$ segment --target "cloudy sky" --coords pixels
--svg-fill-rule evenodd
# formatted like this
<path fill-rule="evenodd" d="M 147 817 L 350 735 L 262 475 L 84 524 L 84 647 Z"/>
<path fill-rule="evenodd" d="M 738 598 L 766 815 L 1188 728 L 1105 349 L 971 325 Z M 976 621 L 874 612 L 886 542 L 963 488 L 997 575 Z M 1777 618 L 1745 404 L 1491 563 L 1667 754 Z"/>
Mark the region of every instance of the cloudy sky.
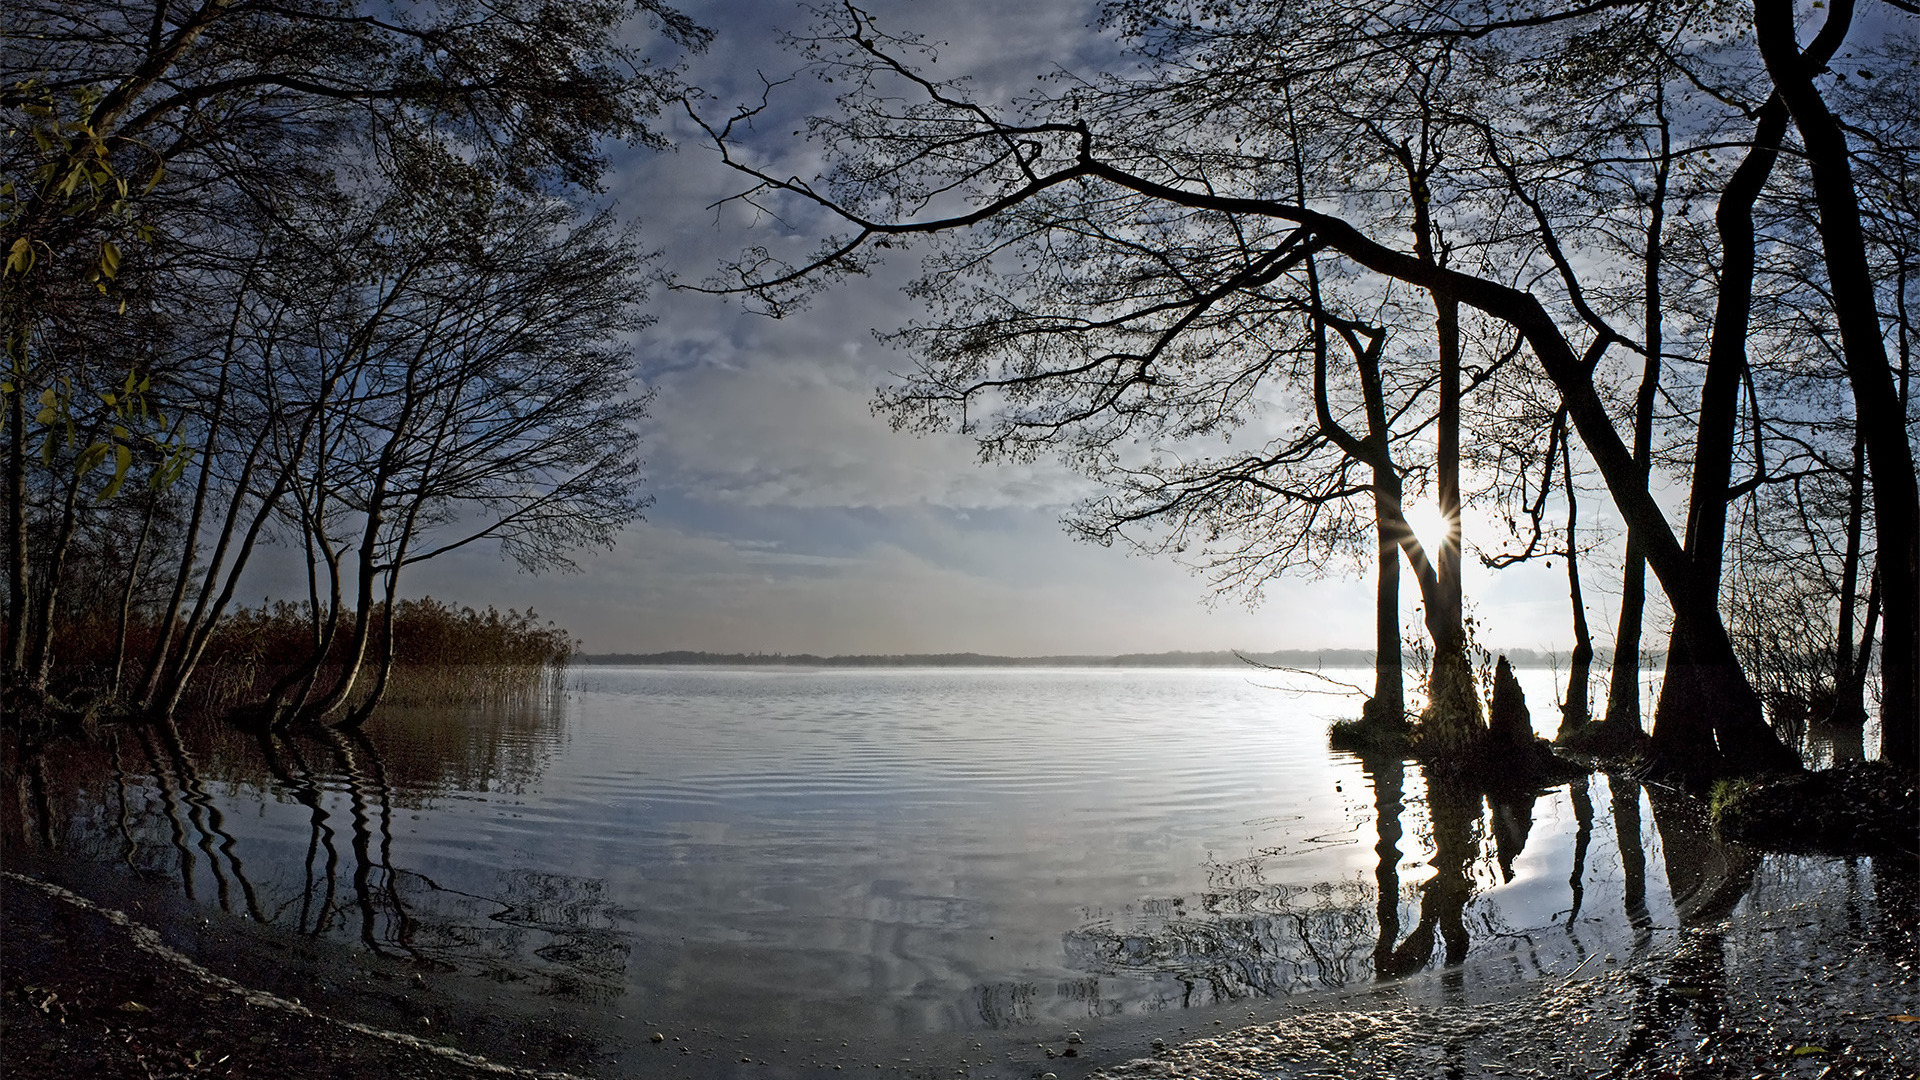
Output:
<path fill-rule="evenodd" d="M 650 308 L 659 321 L 637 341 L 638 374 L 659 395 L 647 426 L 646 490 L 658 500 L 612 551 L 583 553 L 578 574 L 527 576 L 491 552 L 468 551 L 419 567 L 408 592 L 537 610 L 571 628 L 592 652 L 668 650 L 869 653 L 970 651 L 1022 654 L 1371 646 L 1370 590 L 1345 567 L 1328 580 L 1280 583 L 1251 612 L 1234 598 L 1210 605 L 1205 581 L 1177 564 L 1074 542 L 1058 523 L 1062 512 L 1089 489 L 1054 464 L 980 466 L 967 439 L 894 434 L 867 409 L 876 388 L 907 361 L 875 344 L 871 330 L 897 326 L 915 311 L 899 288 L 914 266 L 905 258 L 867 280 L 834 289 L 802 314 L 778 321 L 744 311 L 737 302 L 685 292 L 658 292 Z M 891 1 L 871 6 L 890 29 L 914 28 L 950 44 L 939 55 L 942 73 L 967 74 L 987 97 L 1058 67 L 1089 72 L 1104 64 L 1107 47 L 1090 28 L 1092 6 L 1024 0 L 979 0 L 959 5 Z M 743 244 L 770 240 L 710 204 L 739 187 L 683 119 L 673 124 L 677 153 L 623 156 L 608 187 L 623 213 L 636 217 L 667 270 L 697 281 Z M 722 105 L 759 96 L 759 74 L 778 79 L 798 65 L 777 43 L 777 31 L 805 25 L 797 5 L 744 1 L 686 5 L 718 34 L 709 54 L 688 61 L 688 78 Z M 1569 638 L 1561 570 L 1528 567 L 1467 580 L 1494 644 L 1562 648 Z M 777 104 L 786 120 L 826 105 L 815 82 L 784 86 Z M 805 172 L 804 145 L 776 120 L 761 148 Z M 1604 627 L 1610 614 L 1595 595 L 1593 617 Z"/>

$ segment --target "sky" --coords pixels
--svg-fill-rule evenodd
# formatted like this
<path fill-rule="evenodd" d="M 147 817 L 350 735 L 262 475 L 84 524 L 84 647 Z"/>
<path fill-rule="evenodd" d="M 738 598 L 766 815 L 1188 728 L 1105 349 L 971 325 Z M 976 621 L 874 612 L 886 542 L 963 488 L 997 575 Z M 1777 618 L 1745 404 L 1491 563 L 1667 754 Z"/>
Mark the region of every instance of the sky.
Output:
<path fill-rule="evenodd" d="M 1149 558 L 1074 541 L 1059 524 L 1062 513 L 1093 489 L 1056 463 L 980 465 L 968 439 L 895 433 L 868 410 L 876 389 L 909 360 L 876 344 L 872 331 L 901 325 L 916 309 L 900 289 L 915 267 L 905 258 L 866 279 L 833 288 L 801 313 L 778 321 L 745 310 L 737 300 L 657 289 L 648 308 L 658 321 L 635 340 L 637 375 L 657 396 L 645 426 L 645 491 L 656 501 L 610 551 L 579 552 L 577 573 L 528 575 L 490 550 L 468 549 L 413 569 L 405 593 L 536 611 L 570 629 L 590 652 L 716 651 L 720 652 L 1086 654 L 1220 649 L 1365 648 L 1372 645 L 1371 571 L 1358 562 L 1330 567 L 1324 579 L 1275 582 L 1257 606 L 1211 597 L 1205 580 L 1167 558 Z M 941 42 L 940 72 L 967 75 L 989 97 L 1057 68 L 1090 72 L 1111 61 L 1110 45 L 1089 28 L 1094 8 L 1071 3 L 985 0 L 958 5 L 891 1 L 867 5 L 889 29 L 916 29 Z M 639 224 L 663 271 L 697 282 L 745 244 L 768 242 L 769 233 L 711 205 L 740 187 L 684 117 L 663 117 L 676 151 L 618 153 L 606 196 Z M 778 30 L 802 28 L 806 14 L 794 4 L 740 2 L 688 4 L 684 9 L 717 32 L 710 51 L 687 61 L 686 78 L 720 106 L 759 97 L 761 75 L 778 80 L 799 65 L 778 43 Z M 1493 575 L 1470 565 L 1466 586 L 1490 642 L 1503 647 L 1564 648 L 1570 643 L 1563 571 L 1534 564 Z M 762 131 L 791 131 L 790 119 L 829 106 L 819 83 L 801 79 L 778 88 L 777 116 Z M 761 140 L 795 174 L 808 169 L 803 139 Z M 1605 628 L 1611 599 L 1594 592 L 1590 617 Z M 1411 590 L 1402 603 L 1412 626 Z"/>

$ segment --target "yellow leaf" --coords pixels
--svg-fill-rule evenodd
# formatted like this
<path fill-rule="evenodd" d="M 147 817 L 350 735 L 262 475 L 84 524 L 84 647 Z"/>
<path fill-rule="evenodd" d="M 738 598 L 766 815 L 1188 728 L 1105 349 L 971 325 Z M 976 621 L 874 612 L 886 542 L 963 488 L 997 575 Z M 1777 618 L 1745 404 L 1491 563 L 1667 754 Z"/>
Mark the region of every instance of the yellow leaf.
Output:
<path fill-rule="evenodd" d="M 33 265 L 34 254 L 30 240 L 25 237 L 20 237 L 11 245 L 6 265 L 6 271 L 24 273 Z"/>

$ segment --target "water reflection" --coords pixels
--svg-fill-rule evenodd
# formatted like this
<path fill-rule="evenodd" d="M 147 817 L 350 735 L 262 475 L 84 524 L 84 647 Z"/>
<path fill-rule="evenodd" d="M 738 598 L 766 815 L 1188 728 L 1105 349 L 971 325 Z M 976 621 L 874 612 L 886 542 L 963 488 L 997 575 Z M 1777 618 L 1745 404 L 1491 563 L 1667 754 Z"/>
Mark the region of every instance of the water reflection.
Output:
<path fill-rule="evenodd" d="M 544 701 L 473 712 L 389 711 L 360 732 L 243 732 L 214 723 L 108 729 L 99 740 L 9 762 L 17 798 L 4 801 L 4 843 L 120 867 L 198 904 L 304 936 L 344 942 L 405 972 L 455 972 L 578 1014 L 735 1024 L 838 1025 L 838 1031 L 1014 1030 L 1071 1019 L 1145 1013 L 1481 969 L 1526 979 L 1607 953 L 1641 957 L 1680 934 L 1667 969 L 1649 970 L 1640 1009 L 1653 1032 L 1706 1021 L 1724 979 L 1724 951 L 1711 926 L 1754 888 L 1754 857 L 1712 842 L 1678 800 L 1614 777 L 1492 795 L 1394 759 L 1327 758 L 1318 724 L 1276 732 L 1265 691 L 1240 701 L 1189 674 L 1123 684 L 1058 676 L 1050 718 L 1028 698 L 996 699 L 1013 675 L 967 681 L 948 672 L 938 702 L 905 676 L 793 679 L 775 713 L 767 680 L 651 677 L 578 723 Z M 1913 895 L 1911 871 L 1878 859 L 1857 874 L 1878 896 Z M 1863 922 L 1908 921 L 1878 934 L 1912 948 L 1913 918 L 1882 906 Z M 1117 705 L 1145 696 L 1157 711 L 1142 718 Z"/>
<path fill-rule="evenodd" d="M 1431 773 L 1397 759 L 1381 758 L 1361 762 L 1373 795 L 1374 859 L 1371 891 L 1354 882 L 1324 882 L 1310 888 L 1268 884 L 1268 855 L 1259 852 L 1220 869 L 1236 888 L 1203 894 L 1193 904 L 1178 896 L 1144 903 L 1133 925 L 1122 929 L 1101 921 L 1078 928 L 1066 937 L 1074 963 L 1104 975 L 1122 974 L 1173 981 L 1182 988 L 1178 1004 L 1187 1005 L 1348 985 L 1363 979 L 1401 979 L 1431 968 L 1454 968 L 1467 961 L 1477 936 L 1532 952 L 1535 940 L 1525 911 L 1514 913 L 1490 901 L 1468 919 L 1475 900 L 1494 886 L 1516 882 L 1516 862 L 1526 850 L 1540 799 L 1554 791 L 1486 793 L 1456 775 Z M 1652 921 L 1646 905 L 1645 854 L 1639 833 L 1639 785 L 1610 778 L 1625 881 L 1624 903 L 1638 941 L 1650 940 Z M 1582 915 L 1595 814 L 1587 776 L 1555 789 L 1571 806 L 1575 824 L 1566 901 L 1559 905 L 1575 951 L 1582 949 L 1574 928 Z M 1415 882 L 1403 886 L 1403 841 L 1411 834 L 1416 846 Z M 1424 798 L 1406 803 L 1404 791 L 1410 773 L 1424 788 Z M 1737 880 L 1727 886 L 1731 896 L 1739 893 Z"/>
<path fill-rule="evenodd" d="M 557 721 L 552 707 L 498 708 L 451 726 L 443 716 L 401 712 L 369 730 L 240 731 L 217 723 L 177 725 L 173 720 L 110 729 L 94 742 L 69 742 L 14 763 L 22 799 L 3 826 L 8 847 L 34 846 L 120 863 L 148 881 L 173 881 L 186 899 L 309 937 L 349 933 L 366 951 L 428 969 L 450 971 L 478 965 L 493 980 L 529 983 L 544 994 L 607 1001 L 621 994 L 631 943 L 610 925 L 604 880 L 502 867 L 488 893 L 442 887 L 429 875 L 394 864 L 396 815 L 452 791 L 521 789 L 540 772 L 543 739 L 525 736 Z M 257 883 L 227 815 L 235 805 L 268 809 L 289 804 L 299 809 L 298 827 L 299 856 L 270 862 L 265 880 Z"/>

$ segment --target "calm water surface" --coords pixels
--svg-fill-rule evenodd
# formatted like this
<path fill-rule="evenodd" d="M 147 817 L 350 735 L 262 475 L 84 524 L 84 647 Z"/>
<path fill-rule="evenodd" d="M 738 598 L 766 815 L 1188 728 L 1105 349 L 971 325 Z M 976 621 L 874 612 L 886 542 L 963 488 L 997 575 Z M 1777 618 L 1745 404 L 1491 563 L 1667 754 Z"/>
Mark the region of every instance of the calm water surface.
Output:
<path fill-rule="evenodd" d="M 1675 903 L 1719 849 L 1689 850 L 1671 888 L 1655 808 L 1634 784 L 1612 789 L 1604 777 L 1497 804 L 1471 793 L 1429 789 L 1418 769 L 1328 751 L 1326 724 L 1355 710 L 1354 700 L 1286 690 L 1318 683 L 1246 670 L 733 670 L 586 667 L 553 700 L 468 713 L 391 711 L 357 737 L 260 739 L 215 725 L 118 735 L 96 752 L 52 764 L 47 780 L 62 848 L 168 886 L 200 906 L 396 959 L 472 985 L 501 1010 L 563 1009 L 600 1032 L 614 1064 L 642 1062 L 652 1030 L 738 1040 L 751 1058 L 802 1044 L 908 1047 L 930 1039 L 1001 1056 L 1094 1023 L 1191 1022 L 1395 976 L 1468 978 L 1512 982 L 1645 947 L 1676 924 Z M 1551 673 L 1521 672 L 1541 730 L 1557 722 Z"/>

